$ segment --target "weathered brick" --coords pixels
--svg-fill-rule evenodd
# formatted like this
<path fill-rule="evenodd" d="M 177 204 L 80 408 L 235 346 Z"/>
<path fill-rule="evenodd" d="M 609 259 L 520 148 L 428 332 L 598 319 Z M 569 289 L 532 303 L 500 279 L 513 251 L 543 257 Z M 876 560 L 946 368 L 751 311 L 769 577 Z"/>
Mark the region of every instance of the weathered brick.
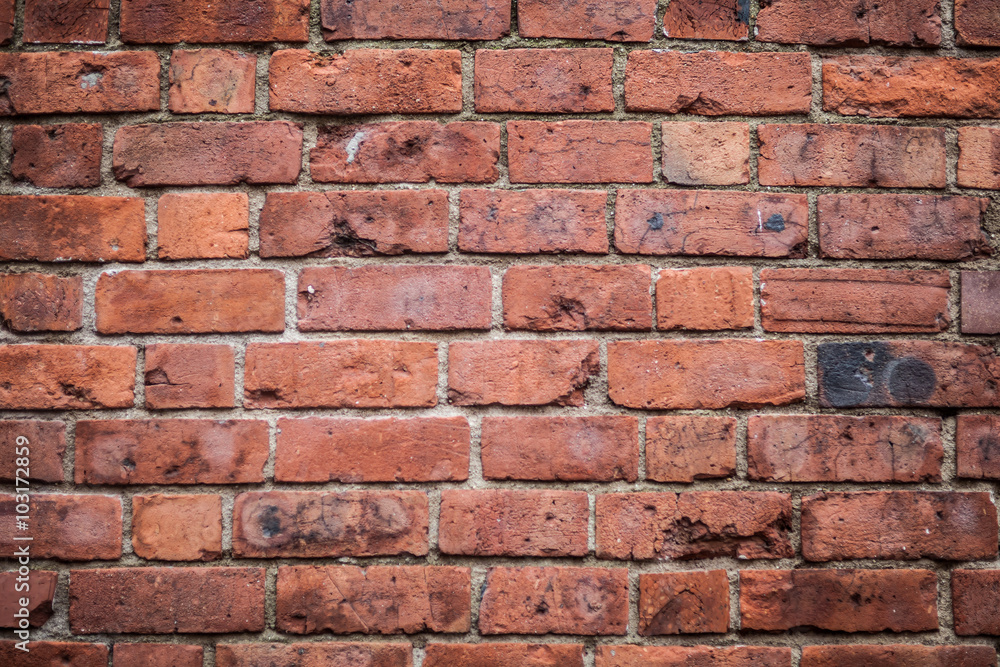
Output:
<path fill-rule="evenodd" d="M 220 667 L 412 667 L 412 645 L 408 643 L 336 642 L 300 642 L 288 644 L 248 643 L 216 645 L 215 666 Z"/>
<path fill-rule="evenodd" d="M 168 193 L 159 198 L 157 207 L 158 227 L 157 238 L 159 259 L 247 258 L 249 250 L 249 202 L 247 193 Z"/>
<path fill-rule="evenodd" d="M 735 557 L 743 559 L 773 559 L 789 557 L 794 553 L 790 540 L 792 528 L 792 507 L 790 495 L 772 492 L 707 491 L 683 493 L 615 493 L 598 495 L 596 503 L 597 558 L 631 560 L 670 559 L 698 559 L 720 557 Z"/>
<path fill-rule="evenodd" d="M 42 627 L 53 614 L 52 602 L 55 596 L 58 580 L 58 571 L 31 570 L 26 576 L 15 570 L 0 572 L 0 628 L 17 628 L 24 618 L 20 602 L 26 599 L 28 612 L 27 621 L 30 627 Z M 9 662 L 13 665 L 21 663 Z"/>
<path fill-rule="evenodd" d="M 0 658 L 5 664 L 18 665 L 18 667 L 50 667 L 57 664 L 70 665 L 74 667 L 107 667 L 109 653 L 107 645 L 98 643 L 68 642 L 56 642 L 33 639 L 28 646 L 29 650 L 27 653 L 16 647 L 18 640 L 0 640 Z"/>
<path fill-rule="evenodd" d="M 253 113 L 255 96 L 256 56 L 235 51 L 214 49 L 176 50 L 171 53 L 169 76 L 169 92 L 168 109 L 174 113 L 224 113 L 228 114 Z"/>
<path fill-rule="evenodd" d="M 318 54 L 305 50 L 280 50 L 272 54 L 269 65 L 269 97 L 271 110 L 323 114 L 455 113 L 462 111 L 462 80 L 460 51 L 453 50 L 403 49 L 399 50 L 351 49 L 339 55 Z"/>
<path fill-rule="evenodd" d="M 614 415 L 608 416 L 563 417 L 489 416 L 483 418 L 481 429 L 481 449 L 482 473 L 485 479 L 515 479 L 549 481 L 612 481 L 617 480 L 636 481 L 638 473 L 639 446 L 638 437 L 638 420 L 633 416 Z"/>
<path fill-rule="evenodd" d="M 917 271 L 850 269 L 763 269 L 760 274 L 761 321 L 765 331 L 820 333 L 933 333 L 945 330 L 950 325 L 949 304 L 950 277 L 946 271 Z"/>
<path fill-rule="evenodd" d="M 153 634 L 258 632 L 264 629 L 265 618 L 264 601 L 265 570 L 261 568 L 217 567 L 146 567 L 75 570 L 70 571 L 70 628 L 76 634 L 115 633 Z"/>
<path fill-rule="evenodd" d="M 67 196 L 10 196 L 0 196 L 0 218 L 6 223 L 0 226 L 0 261 L 30 261 L 53 262 L 73 261 L 96 262 L 112 261 L 123 262 L 141 262 L 145 260 L 146 227 L 144 201 L 138 198 Z"/>
<path fill-rule="evenodd" d="M 625 341 L 608 343 L 608 371 L 609 397 L 618 405 L 643 409 L 711 409 L 789 404 L 802 400 L 805 395 L 804 356 L 803 344 L 797 341 L 726 340 L 649 340 L 645 341 Z"/>
<path fill-rule="evenodd" d="M 878 559 L 911 560 L 926 558 L 942 560 L 986 560 L 997 557 L 998 549 L 997 512 L 988 493 L 901 491 L 876 491 L 878 492 L 824 493 L 803 498 L 801 525 L 803 557 L 807 560 L 820 561 L 855 559 Z"/>
<path fill-rule="evenodd" d="M 938 46 L 941 42 L 941 18 L 938 0 L 764 0 L 757 16 L 756 24 L 758 41 L 823 45 L 854 45 L 883 44 L 895 46 Z"/>
<path fill-rule="evenodd" d="M 383 407 L 430 407 L 437 403 L 436 390 L 438 370 L 437 345 L 429 342 L 408 342 L 385 340 L 346 340 L 319 342 L 279 343 L 251 343 L 247 345 L 244 384 L 245 390 L 244 407 L 251 409 L 271 408 L 336 407 L 366 408 Z"/>
<path fill-rule="evenodd" d="M 320 128 L 316 146 L 310 153 L 310 169 L 312 177 L 316 182 L 361 183 L 427 182 L 433 179 L 440 183 L 477 182 L 494 182 L 499 176 L 500 124 L 480 122 L 457 122 L 442 124 L 432 121 L 402 121 L 370 124 L 325 126 Z"/>
<path fill-rule="evenodd" d="M 101 495 L 36 494 L 31 494 L 28 521 L 31 532 L 30 551 L 32 558 L 49 558 L 66 561 L 114 560 L 122 555 L 122 506 L 120 498 Z M 0 546 L 5 554 L 12 554 L 23 544 L 15 540 L 14 522 L 16 502 L 16 496 L 12 494 L 0 494 L 0 516 L 11 529 L 0 536 Z"/>
<path fill-rule="evenodd" d="M 724 115 L 768 116 L 809 113 L 812 99 L 811 59 L 807 53 L 744 53 L 709 51 L 692 52 L 636 50 L 629 54 L 625 84 L 626 109 L 630 111 L 653 111 L 673 114 L 688 113 L 711 116 Z"/>
<path fill-rule="evenodd" d="M 541 331 L 626 330 L 649 330 L 652 326 L 652 299 L 650 295 L 651 268 L 646 265 L 568 265 L 550 266 L 516 265 L 505 271 L 502 288 L 504 325 L 507 329 Z"/>
<path fill-rule="evenodd" d="M 745 646 L 723 647 L 695 646 L 651 646 L 629 645 L 603 645 L 596 647 L 596 667 L 662 667 L 666 665 L 710 665 L 714 667 L 745 667 L 749 665 L 756 667 L 792 667 L 792 649 L 788 648 Z"/>
<path fill-rule="evenodd" d="M 109 0 L 64 0 L 57 2 L 50 2 L 46 0 L 25 0 L 24 9 L 24 32 L 23 39 L 25 43 L 46 44 L 58 43 L 65 44 L 102 44 L 107 40 L 109 15 Z"/>
<path fill-rule="evenodd" d="M 198 0 L 122 0 L 121 15 L 121 37 L 125 43 L 168 43 L 303 42 L 308 41 L 309 0 L 266 0 L 262 2 L 243 0 L 207 4 Z"/>
<path fill-rule="evenodd" d="M 280 332 L 284 330 L 284 272 L 276 270 L 254 269 L 221 269 L 211 270 L 125 271 L 103 273 L 98 280 L 95 299 L 97 330 L 102 333 L 189 333 L 265 331 Z"/>
<path fill-rule="evenodd" d="M 657 5 L 656 0 L 519 0 L 517 5 L 518 17 L 518 31 L 521 37 L 549 37 L 571 39 L 592 39 L 627 42 L 649 42 L 653 37 Z"/>
<path fill-rule="evenodd" d="M 818 196 L 818 214 L 820 253 L 823 257 L 842 259 L 907 259 L 964 260 L 991 255 L 992 251 L 980 226 L 990 200 L 985 198 L 921 195 L 879 194 L 834 194 Z"/>
<path fill-rule="evenodd" d="M 424 667 L 449 667 L 453 665 L 461 665 L 465 667 L 583 667 L 584 646 L 580 644 L 546 644 L 492 643 L 481 644 L 462 644 L 428 643 L 425 648 Z"/>
<path fill-rule="evenodd" d="M 449 345 L 448 393 L 450 403 L 461 406 L 480 405 L 584 405 L 584 392 L 590 381 L 599 371 L 600 363 L 597 342 L 588 340 L 494 340 L 471 342 L 456 342 Z"/>
<path fill-rule="evenodd" d="M 644 636 L 727 632 L 729 624 L 729 581 L 725 570 L 675 572 L 639 575 L 639 634 Z"/>
<path fill-rule="evenodd" d="M 589 502 L 587 493 L 580 491 L 548 491 L 501 489 L 470 490 L 460 489 L 445 489 L 441 494 L 439 533 L 439 550 L 445 554 L 480 556 L 537 556 L 541 557 L 584 556 L 588 553 Z"/>
<path fill-rule="evenodd" d="M 301 124 L 282 121 L 238 123 L 227 122 L 209 123 L 173 123 L 127 126 L 118 130 L 114 139 L 112 168 L 116 178 L 131 187 L 178 185 L 219 185 L 285 183 L 295 183 L 300 173 L 303 135 Z"/>
<path fill-rule="evenodd" d="M 957 452 L 957 475 L 962 478 L 981 479 L 1000 479 L 1000 416 L 992 415 L 976 415 L 966 414 L 957 416 L 956 448 Z"/>
<path fill-rule="evenodd" d="M 519 191 L 464 189 L 460 196 L 460 223 L 458 239 L 459 249 L 466 252 L 527 254 L 544 253 L 583 253 L 604 254 L 609 248 L 605 218 L 607 194 L 601 191 L 538 189 Z"/>
<path fill-rule="evenodd" d="M 239 557 L 262 558 L 287 557 L 355 557 L 397 555 L 426 556 L 428 552 L 429 508 L 427 494 L 421 491 L 351 491 L 337 492 L 253 491 L 236 496 L 233 510 L 233 553 Z"/>
<path fill-rule="evenodd" d="M 145 374 L 144 378 L 146 406 L 150 409 L 207 408 L 230 408 L 234 406 L 235 382 L 235 358 L 233 349 L 229 345 L 199 344 L 154 344 L 145 346 Z"/>
<path fill-rule="evenodd" d="M 936 631 L 938 627 L 937 602 L 937 580 L 934 572 L 914 569 L 896 570 L 801 569 L 797 570 L 740 570 L 740 604 L 741 626 L 743 630 L 781 631 L 804 627 L 845 632 L 909 632 Z"/>
<path fill-rule="evenodd" d="M 759 153 L 758 174 L 761 185 L 892 187 L 943 188 L 946 183 L 945 129 L 854 124 L 787 124 L 789 125 L 758 125 Z"/>
<path fill-rule="evenodd" d="M 165 419 L 161 420 L 80 420 L 76 427 L 75 480 L 76 484 L 209 484 L 264 482 L 263 469 L 268 457 L 268 426 L 266 422 L 249 420 Z"/>
<path fill-rule="evenodd" d="M 928 646 L 908 644 L 892 644 L 888 645 L 846 645 L 804 646 L 802 652 L 801 667 L 840 667 L 844 665 L 877 665 L 884 667 L 996 667 L 996 650 L 989 646 Z"/>
<path fill-rule="evenodd" d="M 364 569 L 353 566 L 283 566 L 278 568 L 276 626 L 279 630 L 295 634 L 330 632 L 337 634 L 410 634 L 422 632 L 463 633 L 469 631 L 471 610 L 471 582 L 469 568 L 437 566 L 374 566 Z"/>
<path fill-rule="evenodd" d="M 346 483 L 458 481 L 467 479 L 469 466 L 470 430 L 467 420 L 462 417 L 432 417 L 411 419 L 333 419 L 329 418 L 279 419 L 274 479 L 285 482 L 321 482 L 334 481 Z"/>
<path fill-rule="evenodd" d="M 898 340 L 839 343 L 823 343 L 818 346 L 819 392 L 820 405 L 827 407 L 893 406 L 948 407 L 994 407 L 1000 405 L 1000 363 L 991 347 L 927 340 Z"/>
<path fill-rule="evenodd" d="M 300 272 L 298 287 L 298 327 L 300 331 L 468 330 L 485 330 L 491 327 L 492 284 L 490 268 L 471 266 L 368 265 L 359 267 L 307 267 Z M 366 304 L 363 310 L 355 306 L 360 303 Z"/>
<path fill-rule="evenodd" d="M 113 664 L 117 667 L 202 667 L 204 658 L 204 647 L 197 645 L 163 644 L 145 643 L 115 643 L 113 649 Z"/>
<path fill-rule="evenodd" d="M 750 183 L 749 164 L 750 152 L 748 123 L 735 122 L 703 123 L 694 122 L 662 122 L 661 127 L 662 142 L 661 146 L 663 179 L 670 183 L 685 185 L 734 185 Z"/>
<path fill-rule="evenodd" d="M 448 192 L 434 190 L 298 192 L 268 193 L 259 221 L 260 257 L 351 257 L 393 255 L 416 253 L 443 253 L 448 251 Z"/>
<path fill-rule="evenodd" d="M 133 495 L 132 534 L 133 551 L 138 557 L 153 560 L 208 561 L 220 558 L 222 551 L 222 502 L 220 496 L 206 494 L 192 495 L 166 494 Z"/>
<path fill-rule="evenodd" d="M 480 113 L 529 113 L 533 112 L 556 113 L 585 113 L 614 111 L 615 105 L 612 89 L 613 48 L 543 48 L 539 49 L 477 50 L 475 56 L 474 91 L 476 111 Z"/>
<path fill-rule="evenodd" d="M 6 82 L 4 92 L 0 99 L 0 116 L 32 114 L 136 112 L 160 110 L 159 81 L 159 56 L 150 51 L 86 52 L 57 51 L 0 54 L 0 75 Z"/>
<path fill-rule="evenodd" d="M 1000 272 L 962 272 L 962 299 L 961 303 L 962 311 L 962 332 L 974 334 L 993 334 L 1000 333 L 1000 278 Z"/>
<path fill-rule="evenodd" d="M 504 634 L 529 634 L 626 635 L 629 608 L 628 573 L 626 568 L 548 567 L 515 568 L 497 567 L 488 570 L 479 613 L 479 630 L 483 635 Z"/>
<path fill-rule="evenodd" d="M 554 122 L 520 120 L 508 122 L 508 156 L 510 179 L 512 183 L 650 183 L 654 180 L 651 141 L 652 124 L 646 122 L 632 121 L 602 121 L 582 120 Z"/>
<path fill-rule="evenodd" d="M 748 476 L 752 479 L 779 482 L 823 482 L 827 481 L 870 482 L 940 482 L 943 453 L 940 419 L 905 416 L 779 415 L 753 415 L 748 420 L 747 447 Z"/>
<path fill-rule="evenodd" d="M 11 174 L 14 179 L 30 182 L 34 186 L 49 188 L 91 187 L 99 185 L 101 180 L 100 168 L 102 152 L 103 130 L 100 124 L 65 123 L 56 125 L 18 125 L 13 128 Z"/>
<path fill-rule="evenodd" d="M 737 420 L 733 417 L 683 415 L 675 416 L 651 417 L 646 420 L 646 478 L 654 481 L 690 483 L 702 479 L 731 477 L 737 470 L 736 442 Z"/>
<path fill-rule="evenodd" d="M 806 257 L 809 208 L 806 195 L 736 192 L 667 190 L 659 189 L 636 190 L 619 189 L 617 193 L 615 219 L 615 245 L 622 253 L 654 255 L 705 255 L 783 257 Z"/>
<path fill-rule="evenodd" d="M 750 5 L 749 0 L 671 0 L 663 17 L 664 35 L 669 38 L 678 39 L 704 39 L 734 41 L 746 41 L 749 35 Z"/>
<path fill-rule="evenodd" d="M 64 423 L 59 421 L 25 420 L 4 419 L 0 421 L 0 481 L 13 481 L 16 476 L 17 463 L 17 459 L 22 457 L 17 451 L 27 447 L 30 461 L 27 479 L 48 482 L 60 482 L 64 481 L 63 458 L 66 448 L 66 428 Z"/>
<path fill-rule="evenodd" d="M 953 571 L 951 575 L 954 627 L 957 635 L 1000 635 L 1000 611 L 995 602 L 1000 592 L 1000 570 L 958 570 Z"/>
<path fill-rule="evenodd" d="M 716 330 L 753 328 L 754 322 L 754 293 L 752 269 L 748 267 L 698 267 L 687 269 L 661 270 L 656 282 L 657 328 L 661 330 Z"/>
<path fill-rule="evenodd" d="M 0 4 L 0 46 L 8 45 L 12 41 L 15 25 L 15 18 L 16 0 L 3 0 Z M 0 644 L 0 652 L 4 651 L 4 645 L 8 642 L 4 642 Z"/>
<path fill-rule="evenodd" d="M 82 328 L 83 304 L 83 285 L 81 276 L 61 277 L 57 275 L 34 273 L 18 273 L 14 274 L 0 274 L 0 322 L 10 330 L 20 332 L 53 331 L 74 331 Z"/>
<path fill-rule="evenodd" d="M 498 39 L 510 33 L 511 1 L 507 0 L 419 0 L 402 5 L 387 3 L 381 0 L 356 0 L 346 3 L 335 0 L 322 0 L 320 4 L 323 35 L 327 41 L 350 39 L 418 39 L 441 40 L 489 40 Z"/>
<path fill-rule="evenodd" d="M 954 17 L 957 42 L 962 45 L 991 46 L 1000 46 L 1000 10 L 992 0 L 956 0 L 954 12 Z"/>
<path fill-rule="evenodd" d="M 17 344 L 13 345 L 0 345 L 0 375 L 4 380 L 0 385 L 0 409 L 8 410 L 23 409 L 91 409 L 132 407 L 134 402 L 135 373 L 137 353 L 135 348 L 130 346 L 96 346 L 74 345 Z"/>
<path fill-rule="evenodd" d="M 966 187 L 1000 190 L 1000 129 L 983 127 L 962 127 L 957 129 L 960 153 L 957 170 L 957 181 L 959 186 Z"/>

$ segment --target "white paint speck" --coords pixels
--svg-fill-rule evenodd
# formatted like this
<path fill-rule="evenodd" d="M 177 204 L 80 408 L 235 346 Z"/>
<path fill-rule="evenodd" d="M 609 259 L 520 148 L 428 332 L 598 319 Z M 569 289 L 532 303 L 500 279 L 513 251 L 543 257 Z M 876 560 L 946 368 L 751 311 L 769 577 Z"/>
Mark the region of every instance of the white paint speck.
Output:
<path fill-rule="evenodd" d="M 347 156 L 347 164 L 353 163 L 360 148 L 366 136 L 363 131 L 357 131 L 346 146 Z"/>

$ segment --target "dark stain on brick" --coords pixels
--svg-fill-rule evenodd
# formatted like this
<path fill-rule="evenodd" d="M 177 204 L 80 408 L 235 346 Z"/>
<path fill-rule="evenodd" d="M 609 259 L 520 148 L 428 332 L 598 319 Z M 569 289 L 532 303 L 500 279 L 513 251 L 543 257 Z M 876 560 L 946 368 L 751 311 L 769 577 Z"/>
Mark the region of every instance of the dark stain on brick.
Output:
<path fill-rule="evenodd" d="M 764 224 L 764 228 L 770 231 L 781 232 L 785 230 L 785 222 L 783 216 L 779 213 L 775 213 L 770 216 Z"/>
<path fill-rule="evenodd" d="M 933 395 L 937 385 L 937 380 L 934 370 L 926 361 L 910 356 L 896 358 L 892 353 L 888 344 L 880 342 L 822 343 L 818 349 L 818 360 L 821 396 L 833 407 L 892 404 L 909 405 L 922 405 Z"/>
<path fill-rule="evenodd" d="M 891 362 L 886 370 L 888 388 L 891 395 L 896 401 L 909 404 L 924 402 L 933 394 L 936 386 L 936 376 L 932 367 L 924 361 L 914 357 L 905 357 Z"/>

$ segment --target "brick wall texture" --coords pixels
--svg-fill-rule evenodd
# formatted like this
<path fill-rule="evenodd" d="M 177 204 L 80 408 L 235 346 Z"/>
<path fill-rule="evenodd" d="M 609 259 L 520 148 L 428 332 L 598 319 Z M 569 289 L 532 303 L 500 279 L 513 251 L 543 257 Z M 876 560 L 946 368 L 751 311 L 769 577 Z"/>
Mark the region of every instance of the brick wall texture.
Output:
<path fill-rule="evenodd" d="M 1000 462 L 1000 1 L 987 0 L 0 0 L 0 591 L 0 664 L 17 666 L 334 667 L 996 667 L 1000 628 L 997 490 Z M 31 652 L 19 651 L 14 634 L 18 537 L 31 536 Z M 15 527 L 18 437 L 30 442 L 29 529 Z"/>

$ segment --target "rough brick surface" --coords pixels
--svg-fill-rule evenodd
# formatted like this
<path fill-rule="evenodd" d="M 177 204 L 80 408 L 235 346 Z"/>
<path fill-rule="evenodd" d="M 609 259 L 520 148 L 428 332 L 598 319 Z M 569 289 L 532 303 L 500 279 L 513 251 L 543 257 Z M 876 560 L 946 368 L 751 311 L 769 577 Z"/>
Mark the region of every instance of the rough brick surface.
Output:
<path fill-rule="evenodd" d="M 705 39 L 735 41 L 748 40 L 750 17 L 750 4 L 748 0 L 672 0 L 668 6 L 663 18 L 663 32 L 665 37 L 677 39 Z"/>
<path fill-rule="evenodd" d="M 216 667 L 270 667 L 292 665 L 299 667 L 412 667 L 412 646 L 407 643 L 314 642 L 300 643 L 287 644 L 245 643 L 216 645 Z"/>
<path fill-rule="evenodd" d="M 996 650 L 989 646 L 927 646 L 907 644 L 892 644 L 890 645 L 846 645 L 804 646 L 802 652 L 801 667 L 836 667 L 847 664 L 876 664 L 888 667 L 917 667 L 926 665 L 928 667 L 996 667 Z"/>
<path fill-rule="evenodd" d="M 31 533 L 31 555 L 36 558 L 48 558 L 65 561 L 117 560 L 122 554 L 122 504 L 119 498 L 105 495 L 77 494 L 71 495 L 33 493 L 30 499 L 29 517 Z M 0 497 L 0 514 L 10 526 L 18 503 L 15 495 L 3 493 Z M 11 530 L 0 537 L 0 546 L 5 553 L 12 554 L 22 545 L 14 539 L 19 533 Z"/>
<path fill-rule="evenodd" d="M 83 306 L 83 292 L 82 277 L 76 276 L 63 278 L 56 275 L 33 273 L 0 274 L 0 322 L 10 330 L 21 332 L 52 331 L 73 331 L 82 328 Z"/>
<path fill-rule="evenodd" d="M 701 268 L 668 270 L 660 271 L 656 284 L 657 328 L 661 330 L 685 329 L 690 330 L 707 330 L 746 329 L 754 325 L 754 293 L 752 269 L 739 267 L 705 267 Z"/>
<path fill-rule="evenodd" d="M 957 43 L 965 45 L 988 46 L 1000 46 L 1000 9 L 988 0 L 956 0 L 955 9 L 955 27 L 957 35 Z"/>
<path fill-rule="evenodd" d="M 749 167 L 750 153 L 748 123 L 726 122 L 706 124 L 694 122 L 663 122 L 661 126 L 662 148 L 662 170 L 664 179 L 671 183 L 682 185 L 736 185 L 750 183 Z"/>
<path fill-rule="evenodd" d="M 735 473 L 737 462 L 736 443 L 737 419 L 730 417 L 684 416 L 647 417 L 645 434 L 646 474 L 647 479 L 662 482 L 682 482 L 689 483 L 699 479 L 721 478 L 730 477 Z"/>
<path fill-rule="evenodd" d="M 28 475 L 20 474 L 22 478 L 47 482 L 60 482 L 64 479 L 63 458 L 66 448 L 66 425 L 60 421 L 44 420 L 25 420 L 5 419 L 0 422 L 0 461 L 0 480 L 11 481 L 15 478 L 17 468 L 22 466 L 17 465 L 17 450 L 27 447 L 30 457 Z"/>
<path fill-rule="evenodd" d="M 941 43 L 941 18 L 938 0 L 764 0 L 757 16 L 757 40 L 769 42 L 854 46 L 872 44 L 919 47 L 935 46 Z"/>
<path fill-rule="evenodd" d="M 15 20 L 16 0 L 4 0 L 0 5 L 0 45 L 6 46 L 10 43 L 13 37 L 15 25 Z"/>
<path fill-rule="evenodd" d="M 171 53 L 169 75 L 170 84 L 169 95 L 169 110 L 175 113 L 224 113 L 228 114 L 249 113 L 254 112 L 256 56 L 228 50 L 205 49 L 201 50 L 176 50 Z"/>
<path fill-rule="evenodd" d="M 639 633 L 646 636 L 657 635 L 725 633 L 729 625 L 729 582 L 725 570 L 715 570 L 702 572 L 676 572 L 660 574 L 642 574 L 639 578 Z"/>
<path fill-rule="evenodd" d="M 17 628 L 25 617 L 20 603 L 23 598 L 28 600 L 27 622 L 32 627 L 41 627 L 51 618 L 53 611 L 52 605 L 57 585 L 58 573 L 54 571 L 32 570 L 25 576 L 14 570 L 0 573 L 0 628 Z M 29 593 L 26 599 L 23 593 Z"/>
<path fill-rule="evenodd" d="M 951 577 L 955 631 L 959 635 L 1000 635 L 1000 615 L 996 606 L 990 602 L 1000 593 L 1000 570 L 954 570 Z"/>
<path fill-rule="evenodd" d="M 970 334 L 993 334 L 1000 333 L 1000 272 L 996 271 L 989 272 L 961 272 L 962 292 L 961 310 L 962 324 L 962 332 Z"/>
<path fill-rule="evenodd" d="M 607 645 L 596 647 L 596 667 L 659 667 L 663 665 L 674 665 L 703 664 L 715 667 L 741 667 L 748 665 L 763 667 L 792 667 L 792 649 L 748 646 L 724 647 L 692 646 L 650 646 L 628 645 Z"/>
<path fill-rule="evenodd" d="M 0 406 L 4 409 L 91 409 L 131 407 L 134 403 L 135 375 L 137 352 L 133 346 L 106 346 L 23 344 L 19 345 L 0 345 L 0 377 L 5 378 L 0 384 Z"/>
<path fill-rule="evenodd" d="M 498 39 L 508 34 L 510 30 L 511 0 L 419 0 L 404 5 L 394 4 L 385 0 L 353 0 L 347 3 L 336 0 L 322 0 L 320 4 L 323 35 L 327 41 L 350 39 L 406 39 L 479 40 Z"/>
<path fill-rule="evenodd" d="M 178 42 L 203 43 L 256 42 L 305 42 L 308 38 L 309 2 L 305 0 L 266 0 L 259 2 L 248 0 L 209 4 L 191 0 L 123 0 L 121 11 L 121 36 L 126 43 L 173 43 Z"/>
<path fill-rule="evenodd" d="M 984 127 L 961 127 L 958 132 L 960 155 L 958 163 L 957 181 L 960 186 L 967 187 L 1000 190 L 1000 129 Z"/>
<path fill-rule="evenodd" d="M 163 259 L 247 258 L 249 250 L 249 197 L 243 193 L 176 193 L 164 195 L 158 199 L 158 256 Z"/>
<path fill-rule="evenodd" d="M 957 420 L 956 446 L 957 454 L 957 473 L 959 477 L 978 479 L 1000 479 L 1000 418 L 994 415 L 960 415 Z"/>
<path fill-rule="evenodd" d="M 134 553 L 141 558 L 152 560 L 191 561 L 208 561 L 220 558 L 222 551 L 222 501 L 220 496 L 204 494 L 192 495 L 154 495 L 135 495 L 132 500 L 132 544 Z"/>
<path fill-rule="evenodd" d="M 580 644 L 546 644 L 492 643 L 485 644 L 457 644 L 431 643 L 426 646 L 423 666 L 428 667 L 448 667 L 459 664 L 469 667 L 583 667 L 584 647 Z"/>
<path fill-rule="evenodd" d="M 117 667 L 199 667 L 203 664 L 204 656 L 204 647 L 195 645 L 165 644 L 140 644 L 118 643 L 113 646 L 113 664 Z"/>
<path fill-rule="evenodd" d="M 145 394 L 147 407 L 154 409 L 195 408 L 225 408 L 234 406 L 235 370 L 234 350 L 229 345 L 195 344 L 153 344 L 145 347 Z"/>
<path fill-rule="evenodd" d="M 624 122 L 579 120 L 548 123 L 541 121 L 511 121 L 507 123 L 510 179 L 512 183 L 648 183 L 653 181 L 653 165 L 651 143 L 652 124 L 636 121 Z"/>
<path fill-rule="evenodd" d="M 581 113 L 613 111 L 615 106 L 612 91 L 613 49 L 545 49 L 477 50 L 475 58 L 475 109 L 480 113 L 531 112 L 550 112 Z"/>
<path fill-rule="evenodd" d="M 65 123 L 56 125 L 16 125 L 12 132 L 13 156 L 11 164 L 11 175 L 17 180 L 27 181 L 36 186 L 48 188 L 93 187 L 99 185 L 101 180 L 100 168 L 102 152 L 103 130 L 101 125 L 92 124 Z"/>
<path fill-rule="evenodd" d="M 546 37 L 572 39 L 602 39 L 615 42 L 649 42 L 653 36 L 657 5 L 656 0 L 520 0 L 517 5 L 518 30 L 522 37 Z"/>
<path fill-rule="evenodd" d="M 109 652 L 107 645 L 98 643 L 34 641 L 29 646 L 28 654 L 16 647 L 17 640 L 2 640 L 0 644 L 0 659 L 28 667 L 48 667 L 53 664 L 71 664 L 75 667 L 107 667 Z"/>
<path fill-rule="evenodd" d="M 103 44 L 107 38 L 109 17 L 109 0 L 71 0 L 54 3 L 43 0 L 26 0 L 25 7 L 24 41 L 28 43 L 50 44 L 54 43 L 85 44 Z"/>

